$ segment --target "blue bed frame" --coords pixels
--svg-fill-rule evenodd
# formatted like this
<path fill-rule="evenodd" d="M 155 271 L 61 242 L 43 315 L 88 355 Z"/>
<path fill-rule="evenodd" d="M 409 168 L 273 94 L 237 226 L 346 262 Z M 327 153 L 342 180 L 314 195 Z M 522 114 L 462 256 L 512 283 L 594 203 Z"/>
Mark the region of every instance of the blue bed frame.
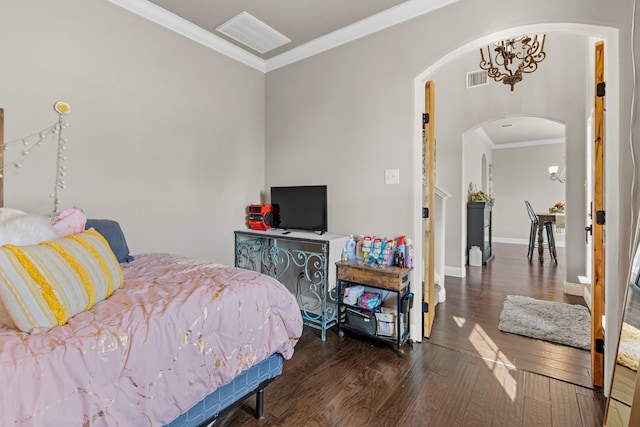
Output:
<path fill-rule="evenodd" d="M 282 373 L 283 367 L 283 358 L 278 354 L 274 353 L 263 361 L 240 374 L 229 383 L 217 389 L 175 420 L 164 427 L 197 427 L 213 425 L 217 418 L 226 410 L 232 409 L 254 393 L 256 394 L 256 418 L 262 418 L 263 412 L 263 396 L 264 388 L 276 377 Z"/>

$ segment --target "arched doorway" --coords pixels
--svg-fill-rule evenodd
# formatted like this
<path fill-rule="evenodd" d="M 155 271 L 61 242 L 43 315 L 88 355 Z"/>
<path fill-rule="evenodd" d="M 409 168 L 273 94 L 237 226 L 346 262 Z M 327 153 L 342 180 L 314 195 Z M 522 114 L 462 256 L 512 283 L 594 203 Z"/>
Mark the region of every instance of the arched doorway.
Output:
<path fill-rule="evenodd" d="M 605 60 L 607 75 L 618 75 L 618 31 L 610 28 L 586 25 L 564 24 L 544 24 L 514 28 L 491 34 L 473 41 L 446 55 L 419 75 L 415 81 L 415 130 L 421 129 L 422 103 L 421 94 L 425 81 L 432 80 L 438 83 L 437 74 L 442 68 L 472 52 L 478 52 L 479 48 L 494 41 L 521 34 L 538 33 L 568 35 L 582 38 L 586 44 L 594 37 L 605 40 L 608 44 L 607 56 Z M 436 164 L 436 184 L 440 184 L 438 179 L 449 174 L 450 179 L 457 170 L 459 174 L 449 181 L 449 185 L 443 185 L 444 189 L 451 192 L 454 198 L 461 200 L 468 183 L 463 183 L 459 171 L 463 168 L 461 162 L 462 130 L 457 137 L 443 138 L 436 134 L 437 147 Z M 461 231 L 463 212 L 462 205 L 455 206 L 452 202 L 449 206 L 447 221 L 455 224 L 458 229 L 457 234 L 447 235 L 447 241 L 452 247 L 447 248 L 445 274 L 463 274 L 464 269 L 460 261 L 449 264 L 449 258 L 463 260 L 463 237 Z M 438 98 L 438 129 L 461 127 L 467 129 L 483 120 L 482 113 L 465 114 L 451 107 L 443 107 L 442 98 Z M 619 127 L 618 118 L 619 92 L 608 91 L 607 129 L 609 140 L 618 140 Z M 414 207 L 414 227 L 417 235 L 421 235 L 421 187 L 416 185 L 413 199 Z M 567 173 L 574 176 L 574 182 L 582 182 L 585 170 L 584 161 L 577 155 L 573 164 L 568 164 Z M 415 170 L 414 182 L 420 182 L 421 136 L 417 131 L 415 137 Z M 457 158 L 459 163 L 442 165 L 439 156 L 451 146 L 455 146 L 452 158 Z M 568 245 L 573 241 L 582 241 L 585 233 L 576 231 L 567 235 Z M 607 296 L 607 306 L 616 307 L 621 295 Z M 585 113 L 592 99 L 586 95 L 580 120 L 585 120 Z M 607 281 L 620 281 L 616 271 L 607 271 Z M 581 135 L 569 135 L 570 139 L 585 140 L 586 125 L 580 131 Z M 422 245 L 416 245 L 416 259 L 422 260 Z M 614 326 L 620 320 L 616 318 L 608 318 L 607 322 Z M 568 151 L 568 158 L 575 154 L 573 145 Z M 473 120 L 466 126 L 455 121 Z M 619 194 L 609 194 L 613 200 L 618 200 Z M 610 156 L 606 162 L 615 162 L 615 156 Z M 416 265 L 416 272 L 422 271 L 422 265 Z M 575 203 L 577 207 L 582 204 L 578 198 Z M 490 103 L 493 98 L 484 98 Z M 475 106 L 479 111 L 484 106 Z M 549 105 L 549 109 L 553 110 L 555 106 Z M 614 170 L 613 163 L 609 169 Z"/>

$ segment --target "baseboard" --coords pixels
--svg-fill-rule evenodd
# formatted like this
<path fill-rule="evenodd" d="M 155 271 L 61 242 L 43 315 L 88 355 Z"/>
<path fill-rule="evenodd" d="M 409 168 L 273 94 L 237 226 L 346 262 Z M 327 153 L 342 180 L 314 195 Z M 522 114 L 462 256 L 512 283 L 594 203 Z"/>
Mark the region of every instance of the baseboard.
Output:
<path fill-rule="evenodd" d="M 516 244 L 523 245 L 528 245 L 529 242 L 528 239 L 505 238 L 503 237 L 493 237 L 491 242 L 498 243 Z"/>
<path fill-rule="evenodd" d="M 582 283 L 574 283 L 565 281 L 564 286 L 564 290 L 565 294 L 579 296 L 583 297 L 588 308 L 591 310 L 591 294 L 590 285 Z"/>
<path fill-rule="evenodd" d="M 528 239 L 504 238 L 506 237 L 496 237 L 492 238 L 492 243 L 503 243 L 510 244 L 527 245 L 527 247 L 529 243 Z M 555 245 L 556 243 L 556 247 L 565 247 L 565 242 L 562 240 L 556 240 Z M 537 242 L 536 240 L 536 244 L 537 246 Z"/>
<path fill-rule="evenodd" d="M 589 283 L 584 285 L 584 298 L 587 305 L 591 311 L 592 303 L 591 285 L 590 281 Z"/>
<path fill-rule="evenodd" d="M 565 281 L 564 286 L 564 293 L 570 295 L 580 296 L 584 296 L 584 285 L 582 284 L 569 282 Z"/>
<path fill-rule="evenodd" d="M 445 275 L 448 276 L 456 277 L 461 278 L 465 278 L 466 276 L 466 270 L 465 268 L 461 268 L 445 266 Z"/>

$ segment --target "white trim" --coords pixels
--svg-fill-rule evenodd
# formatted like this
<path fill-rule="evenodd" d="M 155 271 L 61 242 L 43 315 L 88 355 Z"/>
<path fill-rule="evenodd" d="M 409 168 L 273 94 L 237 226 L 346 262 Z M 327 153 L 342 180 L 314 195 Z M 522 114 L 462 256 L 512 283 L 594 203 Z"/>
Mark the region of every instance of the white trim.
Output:
<path fill-rule="evenodd" d="M 108 0 L 112 3 L 148 20 L 184 36 L 211 49 L 264 73 L 265 71 L 265 64 L 264 60 L 254 55 L 226 40 L 209 32 L 198 26 L 146 0 Z"/>
<path fill-rule="evenodd" d="M 588 308 L 591 310 L 592 302 L 592 298 L 591 287 L 590 285 L 588 286 L 583 286 L 583 296 Z M 606 330 L 606 323 L 603 323 L 603 326 Z"/>
<path fill-rule="evenodd" d="M 465 278 L 466 276 L 466 269 L 464 268 L 445 266 L 445 276 L 449 276 L 461 278 Z"/>
<path fill-rule="evenodd" d="M 334 48 L 430 12 L 461 0 L 418 0 L 406 1 L 355 23 L 313 40 L 267 60 L 252 54 L 230 42 L 146 0 L 108 0 L 112 3 L 146 19 L 184 36 L 211 49 L 264 73 L 277 69 Z"/>
<path fill-rule="evenodd" d="M 437 185 L 434 185 L 434 194 L 442 199 L 447 199 L 451 197 L 453 195 L 451 194 L 436 184 Z"/>
<path fill-rule="evenodd" d="M 274 57 L 266 60 L 266 72 L 271 71 L 345 44 L 406 21 L 456 2 L 460 0 L 413 0 L 401 3 L 396 6 L 371 16 L 355 23 L 313 40 Z"/>
<path fill-rule="evenodd" d="M 490 137 L 486 132 L 484 128 L 483 127 L 479 127 L 475 129 L 475 133 L 493 150 L 496 146 L 492 139 Z"/>
<path fill-rule="evenodd" d="M 507 238 L 493 237 L 491 242 L 498 243 L 516 244 L 521 245 L 528 245 L 529 241 L 527 239 Z"/>
<path fill-rule="evenodd" d="M 505 243 L 509 244 L 528 245 L 529 243 L 528 239 L 507 238 L 495 237 L 491 239 L 493 243 Z M 556 243 L 556 247 L 564 248 L 565 246 L 565 241 L 561 240 L 556 240 L 555 245 Z M 537 243 L 537 237 L 536 239 L 536 245 Z"/>
<path fill-rule="evenodd" d="M 557 144 L 565 144 L 565 138 L 550 138 L 552 139 L 537 140 L 533 140 L 516 142 L 508 143 L 496 144 L 494 143 L 492 147 L 494 149 L 498 149 L 519 148 L 524 147 L 537 146 Z"/>
<path fill-rule="evenodd" d="M 499 149 L 518 148 L 534 146 L 538 146 L 556 144 L 562 144 L 566 143 L 565 138 L 553 138 L 541 140 L 531 140 L 507 143 L 502 143 L 496 144 L 490 137 L 486 132 L 483 127 L 477 127 L 474 132 L 492 149 Z"/>
<path fill-rule="evenodd" d="M 585 285 L 578 283 L 574 283 L 565 281 L 564 286 L 564 293 L 570 295 L 580 296 L 584 296 Z"/>

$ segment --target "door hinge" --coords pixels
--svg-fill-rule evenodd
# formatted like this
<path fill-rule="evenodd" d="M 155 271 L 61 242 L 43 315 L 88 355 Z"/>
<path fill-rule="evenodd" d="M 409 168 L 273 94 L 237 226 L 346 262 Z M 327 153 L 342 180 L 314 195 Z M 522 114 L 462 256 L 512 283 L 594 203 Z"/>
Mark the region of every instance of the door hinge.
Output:
<path fill-rule="evenodd" d="M 429 217 L 429 208 L 427 207 L 423 207 L 422 210 L 422 218 L 424 219 L 428 219 Z"/>
<path fill-rule="evenodd" d="M 604 354 L 604 339 L 596 339 L 595 342 L 595 351 L 600 354 Z"/>
<path fill-rule="evenodd" d="M 596 224 L 600 225 L 604 225 L 605 223 L 605 211 L 603 210 L 600 210 L 596 211 Z"/>
<path fill-rule="evenodd" d="M 423 124 L 428 124 L 429 122 L 429 113 L 423 113 Z"/>
<path fill-rule="evenodd" d="M 605 96 L 606 88 L 606 84 L 605 82 L 601 82 L 597 84 L 596 89 L 596 96 L 599 97 L 603 97 Z"/>
<path fill-rule="evenodd" d="M 424 313 L 428 313 L 429 311 L 428 306 L 428 302 L 423 302 L 422 305 L 422 312 Z"/>

